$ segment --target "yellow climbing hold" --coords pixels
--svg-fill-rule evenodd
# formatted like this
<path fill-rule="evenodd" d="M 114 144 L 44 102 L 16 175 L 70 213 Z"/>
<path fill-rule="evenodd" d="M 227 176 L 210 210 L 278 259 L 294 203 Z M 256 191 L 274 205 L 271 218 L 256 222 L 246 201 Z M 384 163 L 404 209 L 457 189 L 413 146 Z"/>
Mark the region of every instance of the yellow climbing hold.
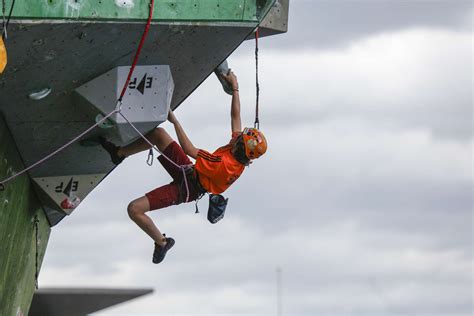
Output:
<path fill-rule="evenodd" d="M 0 36 L 0 74 L 3 73 L 7 63 L 7 53 L 6 48 L 4 44 L 3 40 Z"/>

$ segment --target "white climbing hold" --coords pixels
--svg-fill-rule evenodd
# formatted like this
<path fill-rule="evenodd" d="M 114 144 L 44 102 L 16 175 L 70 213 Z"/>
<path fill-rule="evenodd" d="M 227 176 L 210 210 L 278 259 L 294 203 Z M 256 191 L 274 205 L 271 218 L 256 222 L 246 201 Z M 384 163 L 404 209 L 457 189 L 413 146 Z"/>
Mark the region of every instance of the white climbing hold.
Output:
<path fill-rule="evenodd" d="M 118 7 L 123 8 L 129 9 L 134 7 L 134 0 L 115 0 L 115 3 Z"/>

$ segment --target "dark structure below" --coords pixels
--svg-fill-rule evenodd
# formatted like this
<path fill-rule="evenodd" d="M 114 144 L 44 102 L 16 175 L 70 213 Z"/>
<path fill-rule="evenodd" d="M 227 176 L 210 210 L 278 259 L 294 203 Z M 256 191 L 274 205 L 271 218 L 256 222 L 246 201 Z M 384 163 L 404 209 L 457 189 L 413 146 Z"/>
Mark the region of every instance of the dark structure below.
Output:
<path fill-rule="evenodd" d="M 29 314 L 31 316 L 84 316 L 98 311 L 139 297 L 153 292 L 153 289 L 92 289 L 80 288 L 76 289 L 60 288 L 51 288 L 47 289 L 39 289 L 34 295 Z"/>

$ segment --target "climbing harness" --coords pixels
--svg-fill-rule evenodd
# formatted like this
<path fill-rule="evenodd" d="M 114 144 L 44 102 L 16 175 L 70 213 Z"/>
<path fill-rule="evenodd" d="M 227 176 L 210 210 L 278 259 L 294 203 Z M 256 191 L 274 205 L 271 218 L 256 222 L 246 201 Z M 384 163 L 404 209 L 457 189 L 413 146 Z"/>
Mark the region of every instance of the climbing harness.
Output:
<path fill-rule="evenodd" d="M 259 37 L 259 29 L 258 26 L 255 32 L 255 51 L 256 71 L 256 108 L 255 117 L 254 128 L 259 129 L 259 123 L 260 125 L 259 118 L 259 99 L 260 95 L 259 74 L 259 63 L 258 65 L 259 59 L 259 47 L 258 43 Z"/>
<path fill-rule="evenodd" d="M 34 168 L 57 154 L 84 136 L 89 132 L 104 122 L 110 117 L 115 114 L 121 115 L 124 119 L 137 133 L 146 142 L 150 145 L 150 148 L 155 150 L 176 167 L 182 170 L 185 181 L 186 189 L 186 202 L 189 202 L 189 187 L 186 178 L 186 172 L 185 170 L 187 166 L 181 166 L 177 164 L 165 155 L 142 134 L 121 112 L 122 102 L 123 97 L 127 89 L 134 70 L 150 27 L 153 15 L 154 0 L 150 0 L 149 10 L 149 14 L 147 22 L 136 52 L 125 83 L 114 110 L 109 113 L 99 120 L 93 125 L 68 142 L 35 163 L 21 171 L 7 178 L 0 182 L 0 191 L 4 191 L 6 183 Z M 5 28 L 8 24 L 8 21 L 5 26 Z"/>
<path fill-rule="evenodd" d="M 179 191 L 179 200 L 180 202 L 184 201 L 183 194 L 183 186 L 186 187 L 187 182 L 189 186 L 189 193 L 191 188 L 195 196 L 195 202 L 196 212 L 194 213 L 199 213 L 197 205 L 198 202 L 207 192 L 202 186 L 199 181 L 199 177 L 195 170 L 194 166 L 192 164 L 185 167 L 185 178 L 182 179 L 178 185 Z"/>

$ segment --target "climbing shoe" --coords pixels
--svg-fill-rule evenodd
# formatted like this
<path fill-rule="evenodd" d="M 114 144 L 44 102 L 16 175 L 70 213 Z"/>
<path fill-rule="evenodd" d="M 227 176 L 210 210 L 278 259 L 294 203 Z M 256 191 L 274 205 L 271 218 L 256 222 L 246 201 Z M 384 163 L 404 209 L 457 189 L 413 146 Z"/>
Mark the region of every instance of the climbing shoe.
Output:
<path fill-rule="evenodd" d="M 171 249 L 174 245 L 176 241 L 172 238 L 167 238 L 164 234 L 167 244 L 166 242 L 165 246 L 161 246 L 155 243 L 155 248 L 154 250 L 152 262 L 156 264 L 162 262 L 166 255 L 167 251 Z"/>
<path fill-rule="evenodd" d="M 101 145 L 109 154 L 111 158 L 111 161 L 116 165 L 120 164 L 125 158 L 126 157 L 120 156 L 118 155 L 118 151 L 119 147 L 108 141 L 103 137 L 99 137 L 99 141 Z"/>

